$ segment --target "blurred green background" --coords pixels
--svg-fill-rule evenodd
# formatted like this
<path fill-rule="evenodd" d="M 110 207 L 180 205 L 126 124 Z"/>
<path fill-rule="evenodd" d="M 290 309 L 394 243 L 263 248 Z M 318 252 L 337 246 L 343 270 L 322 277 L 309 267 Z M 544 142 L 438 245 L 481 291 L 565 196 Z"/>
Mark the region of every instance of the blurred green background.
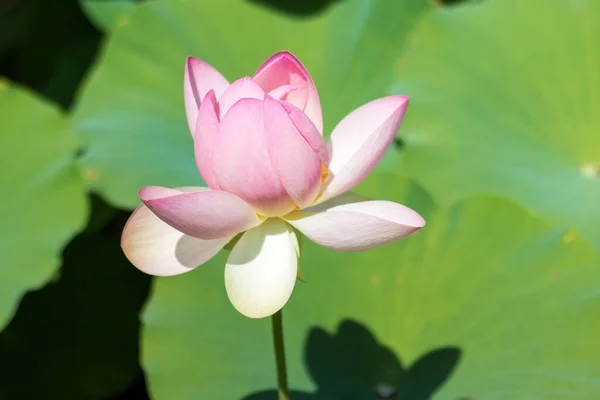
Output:
<path fill-rule="evenodd" d="M 374 173 L 358 189 L 359 193 L 406 204 L 426 217 L 427 228 L 401 243 L 359 254 L 334 253 L 305 241 L 301 262 L 303 276 L 284 312 L 285 335 L 293 399 L 502 400 L 591 400 L 600 398 L 600 0 L 302 0 L 0 0 L 0 366 L 0 399 L 38 399 L 275 400 L 275 374 L 269 320 L 249 320 L 235 311 L 226 297 L 222 276 L 225 253 L 187 275 L 157 279 L 144 275 L 128 263 L 119 246 L 121 230 L 131 210 L 139 204 L 137 190 L 144 185 L 184 186 L 201 185 L 183 107 L 183 63 L 189 54 L 206 60 L 231 80 L 252 74 L 261 61 L 278 50 L 295 52 L 311 72 L 321 96 L 326 132 L 355 107 L 388 94 L 408 94 L 412 101 L 396 141 Z"/>

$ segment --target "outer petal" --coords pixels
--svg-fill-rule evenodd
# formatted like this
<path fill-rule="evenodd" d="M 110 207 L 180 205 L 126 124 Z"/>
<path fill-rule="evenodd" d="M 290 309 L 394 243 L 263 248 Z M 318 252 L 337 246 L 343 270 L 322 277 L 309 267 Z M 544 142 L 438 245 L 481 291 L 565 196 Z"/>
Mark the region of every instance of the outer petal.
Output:
<path fill-rule="evenodd" d="M 287 112 L 279 102 L 267 96 L 264 102 L 264 116 L 265 137 L 269 156 L 273 169 L 278 176 L 281 183 L 288 194 L 297 205 L 303 208 L 311 204 L 319 192 L 321 185 L 321 163 L 318 157 L 291 120 Z M 316 132 L 315 128 L 310 124 L 312 129 Z"/>
<path fill-rule="evenodd" d="M 194 136 L 194 150 L 196 163 L 200 173 L 204 180 L 211 189 L 218 190 L 220 189 L 216 183 L 212 166 L 212 150 L 218 133 L 219 125 L 218 112 L 219 112 L 214 91 L 210 90 L 207 94 L 200 105 Z"/>
<path fill-rule="evenodd" d="M 207 63 L 194 57 L 188 57 L 185 64 L 184 81 L 184 98 L 187 118 L 190 131 L 193 137 L 199 107 L 203 98 L 212 88 L 218 98 L 222 94 L 229 85 L 229 82 L 215 69 Z"/>
<path fill-rule="evenodd" d="M 295 211 L 285 216 L 284 219 L 316 243 L 328 248 L 339 251 L 359 251 L 375 248 L 408 237 L 424 226 L 425 222 L 421 216 L 408 207 L 388 201 L 363 201 L 355 203 L 340 204 L 339 198 L 334 200 L 337 205 L 328 208 L 326 203 L 321 205 L 314 209 L 309 208 L 303 211 Z"/>
<path fill-rule="evenodd" d="M 238 197 L 228 192 L 209 190 L 185 193 L 173 193 L 171 189 L 159 187 L 146 187 L 140 190 L 139 195 L 146 206 L 162 220 L 179 231 L 190 236 L 206 240 L 229 237 L 258 225 L 261 221 L 250 206 Z"/>
<path fill-rule="evenodd" d="M 246 98 L 251 98 L 260 100 L 264 99 L 265 93 L 257 83 L 250 77 L 245 77 L 233 82 L 223 94 L 219 100 L 220 118 L 222 120 L 230 108 L 241 99 Z"/>
<path fill-rule="evenodd" d="M 235 308 L 241 313 L 251 318 L 261 318 L 270 316 L 282 308 L 288 300 L 292 292 L 297 277 L 298 242 L 294 232 L 286 223 L 278 219 L 270 219 L 261 225 L 246 232 L 234 247 L 228 259 L 225 271 L 225 282 L 228 296 Z"/>
<path fill-rule="evenodd" d="M 262 87 L 265 92 L 270 92 L 281 86 L 291 85 L 297 89 L 288 94 L 285 99 L 286 101 L 302 110 L 312 121 L 320 133 L 322 133 L 323 127 L 321 106 L 317 90 L 311 77 L 307 70 L 304 66 L 295 56 L 288 52 L 284 51 L 275 54 L 268 59 L 259 67 L 254 76 L 254 80 Z"/>
<path fill-rule="evenodd" d="M 209 240 L 202 240 L 188 236 L 176 230 L 161 220 L 143 204 L 134 211 L 129 219 L 123 231 L 121 243 L 122 248 L 129 261 L 140 270 L 151 275 L 167 276 L 180 274 L 191 270 L 207 261 L 215 255 L 230 241 L 231 237 Z M 181 193 L 178 189 L 173 192 Z"/>
<path fill-rule="evenodd" d="M 265 216 L 274 216 L 283 215 L 295 208 L 295 204 L 288 195 L 281 183 L 271 164 L 264 135 L 264 112 L 263 101 L 255 99 L 242 99 L 231 108 L 221 123 L 217 143 L 213 148 L 212 161 L 217 183 L 222 189 L 235 194 L 253 206 L 256 211 Z"/>
<path fill-rule="evenodd" d="M 317 202 L 320 203 L 351 189 L 358 185 L 375 167 L 391 144 L 402 122 L 409 98 L 405 96 L 390 96 L 373 101 L 362 106 L 351 113 L 342 120 L 333 131 L 329 141 L 330 157 L 329 169 L 332 177 Z"/>

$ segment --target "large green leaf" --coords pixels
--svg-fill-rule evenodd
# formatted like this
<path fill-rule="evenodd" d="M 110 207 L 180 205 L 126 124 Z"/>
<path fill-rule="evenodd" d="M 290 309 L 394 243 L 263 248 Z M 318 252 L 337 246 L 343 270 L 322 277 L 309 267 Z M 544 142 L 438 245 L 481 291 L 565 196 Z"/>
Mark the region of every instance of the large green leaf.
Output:
<path fill-rule="evenodd" d="M 374 391 L 383 386 L 395 387 L 401 399 L 426 400 L 433 391 L 435 399 L 545 399 L 584 400 L 600 396 L 600 373 L 596 367 L 600 352 L 600 323 L 596 317 L 600 301 L 600 260 L 587 243 L 569 231 L 557 230 L 504 199 L 479 198 L 460 203 L 450 210 L 434 209 L 426 194 L 413 184 L 384 176 L 372 176 L 361 189 L 363 193 L 402 202 L 424 213 L 429 225 L 421 232 L 403 242 L 368 252 L 354 254 L 330 252 L 306 241 L 301 258 L 303 276 L 307 283 L 299 282 L 283 314 L 290 380 L 298 398 L 333 399 L 345 398 L 372 399 Z M 229 303 L 223 286 L 223 267 L 226 255 L 222 254 L 213 261 L 187 274 L 158 280 L 144 316 L 143 361 L 154 399 L 239 399 L 254 392 L 273 388 L 276 381 L 268 320 L 250 320 L 238 314 Z M 273 392 L 256 393 L 249 399 L 274 399 Z M 361 325 L 347 331 L 347 317 Z"/>
<path fill-rule="evenodd" d="M 134 11 L 140 0 L 78 0 L 81 7 L 96 27 L 103 31 L 110 31 L 113 27 L 127 23 L 128 16 Z"/>
<path fill-rule="evenodd" d="M 138 362 L 138 341 L 140 325 L 138 315 L 148 292 L 150 278 L 130 266 L 119 247 L 119 236 L 112 238 L 103 232 L 78 236 L 64 251 L 64 260 L 59 279 L 38 290 L 25 295 L 16 315 L 0 336 L 0 399 L 63 399 L 92 400 L 105 399 L 122 391 L 140 372 Z"/>
<path fill-rule="evenodd" d="M 442 347 L 425 354 L 409 366 L 403 366 L 401 362 L 390 349 L 378 343 L 377 339 L 369 329 L 356 321 L 344 320 L 333 335 L 318 327 L 310 330 L 305 345 L 305 362 L 309 371 L 317 386 L 315 393 L 292 391 L 291 399 L 321 400 L 344 399 L 394 399 L 429 400 L 431 396 L 449 377 L 459 362 L 461 355 L 460 349 L 453 347 Z M 253 393 L 243 400 L 277 400 L 276 390 Z"/>
<path fill-rule="evenodd" d="M 193 55 L 207 60 L 231 80 L 253 73 L 260 63 L 271 54 L 282 49 L 289 49 L 300 57 L 312 73 L 319 87 L 327 126 L 331 127 L 353 108 L 388 92 L 394 75 L 395 61 L 410 29 L 424 10 L 431 7 L 431 0 L 350 0 L 337 3 L 315 17 L 299 19 L 243 0 L 208 0 L 204 1 L 164 0 L 138 6 L 129 21 L 114 28 L 101 60 L 82 94 L 75 115 L 75 129 L 87 138 L 88 150 L 83 160 L 92 186 L 115 205 L 133 207 L 140 202 L 135 193 L 143 185 L 185 186 L 202 183 L 194 162 L 192 141 L 186 123 L 183 102 L 183 69 L 186 56 Z"/>
<path fill-rule="evenodd" d="M 4 192 L 0 200 L 1 241 L 0 246 L 0 329 L 4 326 L 13 313 L 17 302 L 26 290 L 40 286 L 48 280 L 55 272 L 63 245 L 84 225 L 87 211 L 84 182 L 80 177 L 79 169 L 75 162 L 78 140 L 69 129 L 67 121 L 57 109 L 19 88 L 0 79 L 0 157 L 1 163 L 0 186 Z"/>
<path fill-rule="evenodd" d="M 411 95 L 411 105 L 401 134 L 407 146 L 399 170 L 423 184 L 444 205 L 475 194 L 492 194 L 511 199 L 552 224 L 573 228 L 600 250 L 600 116 L 600 106 L 600 2 L 593 0 L 487 0 L 478 5 L 431 13 L 418 27 L 398 69 L 395 90 Z"/>

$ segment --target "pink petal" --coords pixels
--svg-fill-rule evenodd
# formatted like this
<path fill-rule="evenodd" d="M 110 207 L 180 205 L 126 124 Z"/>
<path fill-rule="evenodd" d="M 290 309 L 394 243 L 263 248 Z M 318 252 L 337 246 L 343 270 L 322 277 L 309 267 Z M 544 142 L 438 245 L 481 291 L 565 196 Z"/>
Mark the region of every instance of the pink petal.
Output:
<path fill-rule="evenodd" d="M 321 163 L 318 157 L 291 120 L 287 112 L 279 102 L 267 96 L 264 102 L 264 118 L 265 136 L 268 154 L 273 168 L 286 191 L 295 203 L 302 208 L 310 205 L 317 195 L 321 186 Z M 307 118 L 314 133 L 318 132 Z"/>
<path fill-rule="evenodd" d="M 263 88 L 265 92 L 270 92 L 281 86 L 288 85 L 294 86 L 296 90 L 288 94 L 285 99 L 288 102 L 303 111 L 312 121 L 321 134 L 323 127 L 321 107 L 317 90 L 311 77 L 307 70 L 304 66 L 295 56 L 288 52 L 283 51 L 275 54 L 268 59 L 259 67 L 254 76 L 254 80 Z"/>
<path fill-rule="evenodd" d="M 185 64 L 184 81 L 184 98 L 187 118 L 190 131 L 193 135 L 199 108 L 201 101 L 212 88 L 218 98 L 225 90 L 229 86 L 229 82 L 215 69 L 207 63 L 194 57 L 188 57 Z"/>
<path fill-rule="evenodd" d="M 229 109 L 237 102 L 241 99 L 248 98 L 260 99 L 260 100 L 264 99 L 265 92 L 263 90 L 251 77 L 246 77 L 238 80 L 231 84 L 219 99 L 220 117 L 222 121 L 224 117 Z"/>
<path fill-rule="evenodd" d="M 162 276 L 177 275 L 191 270 L 204 263 L 217 254 L 232 237 L 228 237 L 211 240 L 204 240 L 191 237 L 184 234 L 173 228 L 161 220 L 144 205 L 140 205 L 130 217 L 123 231 L 121 243 L 122 248 L 129 261 L 140 270 L 148 274 Z M 172 190 L 172 193 L 184 193 L 180 190 Z M 191 190 L 202 190 L 205 188 L 195 188 Z"/>
<path fill-rule="evenodd" d="M 329 141 L 330 153 L 329 169 L 332 177 L 317 203 L 325 201 L 355 187 L 367 177 L 373 170 L 393 141 L 403 119 L 408 102 L 408 96 L 390 96 L 370 102 L 358 108 L 343 119 L 333 131 Z"/>
<path fill-rule="evenodd" d="M 146 187 L 140 190 L 139 195 L 146 206 L 163 221 L 179 231 L 193 237 L 205 240 L 230 237 L 257 225 L 261 222 L 251 207 L 238 197 L 228 192 L 209 190 L 185 193 L 173 193 L 172 189 L 157 187 Z"/>
<path fill-rule="evenodd" d="M 213 167 L 217 183 L 223 190 L 233 193 L 246 201 L 260 214 L 266 216 L 277 216 L 282 215 L 294 209 L 295 205 L 286 192 L 272 166 L 267 149 L 264 130 L 264 112 L 263 101 L 249 98 L 240 100 L 232 106 L 221 123 L 218 138 L 213 149 L 212 158 Z"/>
<path fill-rule="evenodd" d="M 281 103 L 288 113 L 290 118 L 300 133 L 326 167 L 329 163 L 329 151 L 325 142 L 321 134 L 311 121 L 301 110 L 290 104 L 282 101 Z"/>
<path fill-rule="evenodd" d="M 413 234 L 425 225 L 423 218 L 413 210 L 403 205 L 387 201 L 363 201 L 355 203 L 340 204 L 339 198 L 331 207 L 327 207 L 327 203 L 320 205 L 318 209 L 308 209 L 301 211 L 295 211 L 287 215 L 284 219 L 316 243 L 322 246 L 339 251 L 360 251 L 374 248 L 403 239 Z"/>
<path fill-rule="evenodd" d="M 277 100 L 281 100 L 282 99 L 288 94 L 297 89 L 293 86 L 289 85 L 283 85 L 272 90 L 268 93 L 271 97 Z"/>
<path fill-rule="evenodd" d="M 212 166 L 212 149 L 215 143 L 219 128 L 218 109 L 218 105 L 213 91 L 211 90 L 205 97 L 200 106 L 198 114 L 197 123 L 194 136 L 194 151 L 197 166 L 201 175 L 206 183 L 211 189 L 218 190 L 220 189 L 216 183 Z"/>

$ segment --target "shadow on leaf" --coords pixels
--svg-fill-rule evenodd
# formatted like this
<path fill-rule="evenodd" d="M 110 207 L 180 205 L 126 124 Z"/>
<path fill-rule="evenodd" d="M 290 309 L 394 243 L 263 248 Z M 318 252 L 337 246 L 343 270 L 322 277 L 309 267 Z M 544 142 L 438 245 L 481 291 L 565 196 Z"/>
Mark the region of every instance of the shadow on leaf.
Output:
<path fill-rule="evenodd" d="M 331 335 L 321 328 L 313 328 L 308 335 L 305 352 L 305 360 L 309 373 L 318 388 L 314 393 L 292 391 L 291 400 L 385 399 L 404 400 L 428 400 L 444 383 L 449 378 L 459 361 L 461 353 L 458 347 L 443 347 L 434 349 L 425 354 L 409 367 L 405 368 L 391 349 L 380 344 L 372 333 L 363 325 L 355 321 L 345 320 L 340 325 L 336 333 Z M 277 393 L 274 389 L 251 394 L 242 400 L 277 400 Z"/>
<path fill-rule="evenodd" d="M 127 399 L 147 399 L 143 377 L 138 361 L 140 324 L 138 316 L 149 292 L 151 278 L 141 273 L 131 266 L 119 247 L 120 235 L 126 214 L 110 208 L 97 199 L 86 231 L 73 239 L 63 252 L 63 263 L 59 274 L 43 287 L 25 294 L 13 319 L 0 335 L 0 399 L 104 399 L 115 396 L 126 390 Z"/>
<path fill-rule="evenodd" d="M 309 0 L 299 1 L 277 0 L 248 0 L 277 10 L 286 13 L 297 16 L 309 16 L 320 13 L 336 2 L 341 0 Z"/>

